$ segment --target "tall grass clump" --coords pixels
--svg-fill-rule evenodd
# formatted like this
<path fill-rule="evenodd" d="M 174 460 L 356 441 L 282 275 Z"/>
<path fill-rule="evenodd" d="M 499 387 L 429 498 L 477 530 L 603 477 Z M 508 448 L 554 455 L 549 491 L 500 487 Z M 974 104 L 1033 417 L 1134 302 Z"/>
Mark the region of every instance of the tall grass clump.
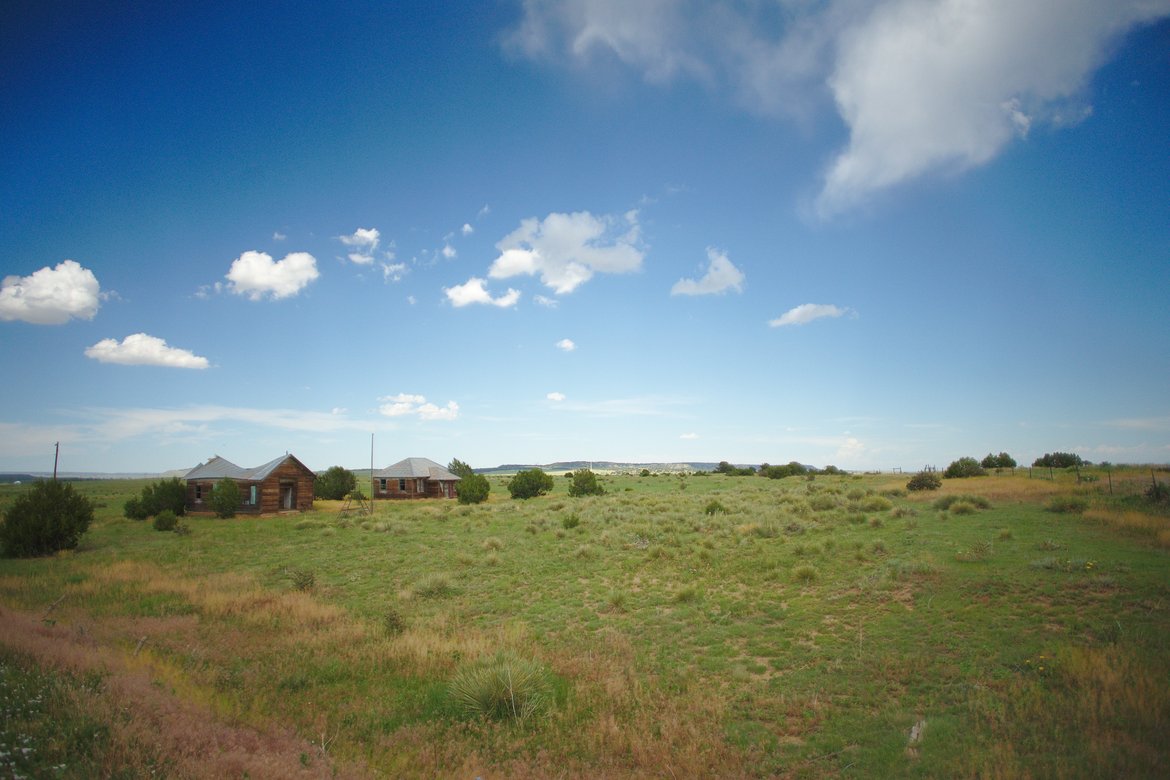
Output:
<path fill-rule="evenodd" d="M 953 511 L 954 504 L 961 503 L 967 505 L 968 509 L 960 510 L 959 514 L 968 514 L 977 509 L 982 510 L 991 508 L 991 502 L 984 497 L 980 496 L 955 494 L 941 497 L 935 500 L 932 505 L 936 509 L 942 511 Z"/>
<path fill-rule="evenodd" d="M 547 711 L 552 701 L 552 687 L 549 672 L 541 663 L 504 652 L 460 668 L 449 683 L 448 693 L 464 716 L 476 718 L 523 721 Z"/>
<path fill-rule="evenodd" d="M 455 593 L 455 588 L 448 576 L 440 573 L 432 573 L 423 576 L 415 585 L 414 590 L 415 594 L 424 598 L 437 598 L 450 596 Z"/>
<path fill-rule="evenodd" d="M 1055 513 L 1068 514 L 1079 514 L 1084 512 L 1090 504 L 1086 498 L 1079 496 L 1057 496 L 1050 499 L 1046 507 L 1047 511 Z"/>

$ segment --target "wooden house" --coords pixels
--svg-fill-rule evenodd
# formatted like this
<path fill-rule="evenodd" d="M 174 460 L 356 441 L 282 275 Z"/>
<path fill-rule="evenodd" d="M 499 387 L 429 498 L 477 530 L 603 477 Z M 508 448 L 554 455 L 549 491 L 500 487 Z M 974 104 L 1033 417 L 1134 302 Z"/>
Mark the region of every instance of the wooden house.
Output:
<path fill-rule="evenodd" d="M 457 497 L 457 488 L 460 478 L 439 464 L 429 459 L 416 457 L 406 459 L 385 468 L 373 472 L 373 496 L 377 499 L 453 498 Z"/>
<path fill-rule="evenodd" d="M 186 508 L 188 512 L 212 512 L 211 495 L 216 484 L 226 478 L 234 479 L 240 491 L 240 504 L 237 508 L 237 514 L 270 514 L 283 511 L 310 510 L 313 506 L 315 473 L 293 456 L 287 454 L 255 468 L 242 468 L 217 455 L 206 463 L 198 465 L 186 474 L 187 490 Z"/>

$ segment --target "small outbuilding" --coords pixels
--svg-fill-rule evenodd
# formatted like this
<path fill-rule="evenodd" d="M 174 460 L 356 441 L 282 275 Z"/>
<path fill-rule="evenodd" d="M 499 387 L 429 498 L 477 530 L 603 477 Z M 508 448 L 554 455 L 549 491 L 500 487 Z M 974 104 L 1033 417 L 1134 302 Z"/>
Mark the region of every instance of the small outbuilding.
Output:
<path fill-rule="evenodd" d="M 270 514 L 283 511 L 310 510 L 313 506 L 315 473 L 293 456 L 286 454 L 263 465 L 251 468 L 240 467 L 217 455 L 187 472 L 184 478 L 187 484 L 186 508 L 188 512 L 212 512 L 211 493 L 217 483 L 228 478 L 234 480 L 239 488 L 241 502 L 236 512 L 240 514 Z"/>
<path fill-rule="evenodd" d="M 460 478 L 439 464 L 426 458 L 412 457 L 373 472 L 373 495 L 377 499 L 455 498 L 458 494 L 457 488 Z"/>

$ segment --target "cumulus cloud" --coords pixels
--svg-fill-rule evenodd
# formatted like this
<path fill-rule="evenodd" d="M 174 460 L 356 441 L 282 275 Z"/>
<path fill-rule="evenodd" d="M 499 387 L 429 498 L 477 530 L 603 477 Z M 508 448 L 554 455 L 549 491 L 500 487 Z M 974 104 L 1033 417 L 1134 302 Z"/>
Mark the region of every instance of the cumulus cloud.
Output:
<path fill-rule="evenodd" d="M 449 401 L 445 406 L 441 407 L 427 401 L 425 397 L 421 395 L 401 393 L 396 395 L 378 398 L 381 403 L 379 411 L 382 415 L 390 417 L 414 416 L 422 420 L 453 420 L 458 417 L 459 407 L 455 401 Z"/>
<path fill-rule="evenodd" d="M 502 279 L 520 275 L 539 275 L 541 282 L 558 294 L 570 293 L 597 273 L 627 273 L 640 269 L 644 254 L 640 246 L 640 230 L 636 211 L 630 211 L 620 218 L 609 216 L 595 216 L 589 212 L 551 213 L 542 220 L 533 217 L 523 220 L 518 228 L 495 245 L 501 253 L 488 270 L 491 278 Z"/>
<path fill-rule="evenodd" d="M 834 318 L 843 316 L 851 310 L 828 304 L 818 304 L 806 303 L 795 307 L 769 322 L 770 327 L 779 327 L 793 325 L 803 325 L 821 318 Z"/>
<path fill-rule="evenodd" d="M 226 276 L 229 282 L 229 288 L 233 293 L 247 296 L 252 300 L 260 300 L 267 296 L 278 299 L 294 296 L 319 276 L 314 256 L 303 252 L 291 253 L 278 262 L 265 252 L 247 251 L 233 262 Z"/>
<path fill-rule="evenodd" d="M 463 236 L 471 235 L 474 231 L 474 227 L 469 223 L 464 223 L 461 229 L 461 232 Z"/>
<path fill-rule="evenodd" d="M 0 320 L 9 321 L 18 320 L 33 324 L 63 324 L 73 318 L 92 320 L 97 313 L 102 296 L 99 283 L 93 272 L 68 258 L 53 268 L 46 266 L 25 277 L 13 275 L 5 277 L 0 288 Z"/>
<path fill-rule="evenodd" d="M 445 243 L 440 252 L 444 258 L 449 260 L 454 259 L 457 255 L 457 251 L 449 243 Z"/>
<path fill-rule="evenodd" d="M 493 298 L 486 288 L 486 280 L 478 277 L 472 277 L 466 283 L 443 289 L 449 301 L 456 307 L 461 307 L 473 304 L 483 304 L 496 306 L 502 308 L 511 307 L 517 303 L 521 295 L 519 291 L 509 288 L 506 293 L 500 296 Z"/>
<path fill-rule="evenodd" d="M 209 365 L 207 358 L 194 355 L 191 351 L 170 346 L 162 339 L 142 332 L 125 337 L 121 342 L 112 338 L 104 339 L 85 350 L 83 354 L 100 362 L 127 365 L 144 365 L 193 369 L 206 369 Z"/>
<path fill-rule="evenodd" d="M 576 343 L 566 337 L 557 342 L 555 346 L 562 351 L 570 352 L 576 350 Z"/>
<path fill-rule="evenodd" d="M 396 282 L 400 281 L 407 271 L 407 267 L 405 263 L 381 263 L 381 268 L 383 273 L 384 281 L 389 282 Z"/>
<path fill-rule="evenodd" d="M 826 219 L 859 205 L 881 190 L 933 173 L 961 171 L 986 163 L 1016 138 L 1023 137 L 1040 122 L 1063 127 L 1087 116 L 1086 86 L 1120 37 L 1136 26 L 1170 16 L 1170 2 L 1159 0 L 835 0 L 824 2 L 741 3 L 732 1 L 615 3 L 610 0 L 526 0 L 520 22 L 502 38 L 507 50 L 541 61 L 569 61 L 578 66 L 615 59 L 656 85 L 689 78 L 754 113 L 778 117 L 805 117 L 820 108 L 822 95 L 829 94 L 850 135 L 847 144 L 829 165 L 815 204 L 817 213 Z"/>
<path fill-rule="evenodd" d="M 374 253 L 380 243 L 380 232 L 375 228 L 357 228 L 353 234 L 337 236 L 337 239 L 347 246 L 351 247 L 355 250 L 347 255 L 348 259 L 356 264 L 367 265 L 374 263 Z"/>
<path fill-rule="evenodd" d="M 555 402 L 561 402 L 565 400 L 566 396 L 562 393 L 553 391 L 547 394 L 546 397 L 549 400 Z"/>
<path fill-rule="evenodd" d="M 707 248 L 708 266 L 704 275 L 699 280 L 681 279 L 671 288 L 671 295 L 697 295 L 720 294 L 730 290 L 741 292 L 745 275 L 730 261 L 725 253 L 713 248 Z"/>

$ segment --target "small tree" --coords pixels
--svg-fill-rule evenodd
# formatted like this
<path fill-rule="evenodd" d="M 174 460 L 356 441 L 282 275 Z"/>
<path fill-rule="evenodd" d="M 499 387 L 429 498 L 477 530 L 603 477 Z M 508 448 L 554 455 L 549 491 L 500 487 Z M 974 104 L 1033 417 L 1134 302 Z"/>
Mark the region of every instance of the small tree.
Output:
<path fill-rule="evenodd" d="M 986 476 L 986 470 L 972 457 L 963 457 L 950 464 L 944 472 L 944 477 L 949 478 L 964 478 L 982 476 Z"/>
<path fill-rule="evenodd" d="M 979 463 L 985 469 L 1013 469 L 1017 466 L 1017 462 L 1007 452 L 1002 452 L 997 455 L 989 454 Z"/>
<path fill-rule="evenodd" d="M 6 557 L 31 557 L 47 555 L 63 549 L 76 549 L 80 538 L 88 529 L 93 520 L 93 506 L 89 500 L 75 491 L 72 485 L 63 482 L 38 480 L 31 489 L 20 494 L 5 513 L 0 528 L 0 544 Z"/>
<path fill-rule="evenodd" d="M 213 489 L 210 501 L 217 517 L 224 518 L 231 518 L 235 516 L 240 502 L 240 493 L 239 488 L 235 481 L 228 477 L 219 481 Z"/>
<path fill-rule="evenodd" d="M 911 491 L 915 491 L 936 490 L 940 488 L 942 483 L 938 475 L 932 471 L 921 471 L 909 480 L 907 484 L 907 489 Z"/>
<path fill-rule="evenodd" d="M 478 504 L 487 500 L 490 489 L 489 480 L 484 476 L 479 474 L 471 473 L 461 479 L 457 489 L 459 504 Z"/>
<path fill-rule="evenodd" d="M 329 500 L 340 500 L 344 498 L 356 489 L 357 483 L 354 473 L 338 465 L 329 468 L 325 473 L 316 478 L 314 485 L 314 497 Z"/>
<path fill-rule="evenodd" d="M 142 520 L 168 510 L 178 516 L 185 515 L 187 491 L 186 485 L 176 477 L 166 480 L 162 480 L 143 487 L 139 497 L 130 499 L 124 505 L 124 514 L 128 519 Z"/>
<path fill-rule="evenodd" d="M 540 468 L 519 471 L 508 483 L 508 489 L 513 499 L 527 499 L 539 496 L 551 491 L 554 486 L 554 479 Z"/>
<path fill-rule="evenodd" d="M 461 478 L 465 478 L 475 473 L 470 465 L 458 459 L 454 459 L 447 465 L 447 470 L 453 474 Z"/>
<path fill-rule="evenodd" d="M 572 483 L 569 488 L 569 496 L 576 497 L 590 495 L 600 495 L 604 494 L 605 490 L 599 483 L 595 474 L 589 469 L 579 469 L 573 473 Z"/>
<path fill-rule="evenodd" d="M 1080 456 L 1073 453 L 1057 452 L 1052 453 L 1046 453 L 1043 457 L 1035 459 L 1033 467 L 1067 468 L 1075 466 L 1087 465 Z"/>

